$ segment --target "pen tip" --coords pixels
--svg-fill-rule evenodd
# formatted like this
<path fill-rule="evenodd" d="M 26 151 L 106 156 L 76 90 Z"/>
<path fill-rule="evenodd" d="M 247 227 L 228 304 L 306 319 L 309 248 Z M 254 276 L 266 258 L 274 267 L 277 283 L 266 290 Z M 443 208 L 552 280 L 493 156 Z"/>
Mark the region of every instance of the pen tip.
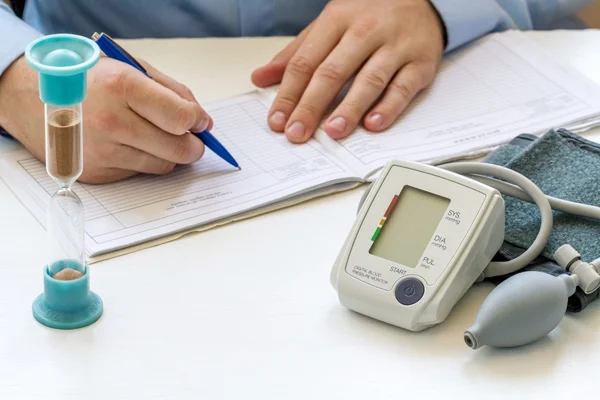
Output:
<path fill-rule="evenodd" d="M 238 170 L 241 170 L 241 167 L 238 166 Z"/>

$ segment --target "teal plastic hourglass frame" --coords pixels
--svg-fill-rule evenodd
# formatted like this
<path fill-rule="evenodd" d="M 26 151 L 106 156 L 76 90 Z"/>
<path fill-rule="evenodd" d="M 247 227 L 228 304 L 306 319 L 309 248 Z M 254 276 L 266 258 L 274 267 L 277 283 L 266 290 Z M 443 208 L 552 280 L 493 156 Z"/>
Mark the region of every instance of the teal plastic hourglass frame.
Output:
<path fill-rule="evenodd" d="M 53 197 L 47 213 L 52 213 L 55 196 L 60 192 L 69 194 L 59 199 L 63 203 L 56 206 L 62 218 L 69 218 L 69 206 L 76 208 L 78 220 L 69 226 L 77 231 L 73 237 L 81 237 L 81 243 L 76 243 L 76 247 L 81 248 L 81 256 L 56 260 L 44 268 L 44 291 L 33 301 L 32 310 L 34 318 L 43 325 L 57 329 L 72 329 L 81 328 L 92 324 L 100 318 L 103 312 L 103 303 L 100 297 L 90 290 L 90 277 L 89 268 L 83 259 L 83 205 L 71 188 L 78 175 L 70 177 L 68 182 L 62 182 L 50 175 L 61 187 Z M 81 36 L 66 34 L 58 34 L 43 37 L 31 43 L 26 50 L 25 55 L 28 64 L 39 73 L 39 86 L 40 98 L 46 105 L 46 125 L 48 125 L 48 111 L 72 110 L 81 119 L 81 104 L 85 98 L 87 89 L 86 80 L 86 72 L 98 62 L 101 51 L 94 41 Z M 57 280 L 52 276 L 64 268 L 70 268 L 80 272 L 80 277 L 70 280 Z M 83 154 L 80 147 L 78 157 L 81 170 Z M 68 238 L 57 243 L 68 244 Z M 48 136 L 45 149 L 48 155 Z M 83 137 L 78 137 L 79 143 Z M 49 232 L 53 233 L 47 225 Z"/>

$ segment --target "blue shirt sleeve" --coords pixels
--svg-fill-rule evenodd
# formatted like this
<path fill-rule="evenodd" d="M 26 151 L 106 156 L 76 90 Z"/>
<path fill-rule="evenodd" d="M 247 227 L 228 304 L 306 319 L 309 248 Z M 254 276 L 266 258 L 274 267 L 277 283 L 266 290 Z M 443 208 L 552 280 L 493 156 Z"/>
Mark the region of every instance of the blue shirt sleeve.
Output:
<path fill-rule="evenodd" d="M 18 58 L 23 54 L 26 48 L 29 43 L 42 35 L 37 31 L 18 18 L 6 4 L 0 1 L 0 77 L 8 67 Z"/>
<path fill-rule="evenodd" d="M 524 30 L 541 29 L 550 29 L 553 23 L 561 19 L 572 15 L 578 10 L 591 3 L 594 0 L 430 0 L 440 15 L 445 24 L 447 36 L 447 44 L 446 51 L 451 51 L 489 33 L 512 29 Z"/>
<path fill-rule="evenodd" d="M 0 77 L 9 66 L 18 58 L 23 54 L 28 44 L 33 40 L 41 36 L 41 34 L 18 18 L 6 4 L 0 1 Z M 0 128 L 0 136 L 10 137 L 1 126 Z"/>

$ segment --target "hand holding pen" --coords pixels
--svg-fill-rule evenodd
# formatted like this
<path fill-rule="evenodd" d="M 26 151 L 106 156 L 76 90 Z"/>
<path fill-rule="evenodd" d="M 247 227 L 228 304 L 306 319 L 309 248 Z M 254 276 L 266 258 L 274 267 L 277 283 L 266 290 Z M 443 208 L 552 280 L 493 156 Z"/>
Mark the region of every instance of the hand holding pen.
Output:
<path fill-rule="evenodd" d="M 109 37 L 103 33 L 102 34 L 94 33 L 93 38 L 106 56 L 125 63 L 132 66 L 149 78 L 152 78 L 144 67 L 123 49 L 119 46 Z M 192 127 L 192 133 L 201 140 L 204 145 L 216 153 L 220 157 L 236 168 L 241 169 L 237 162 L 227 150 L 208 130 L 208 123 L 207 126 L 194 129 Z M 182 97 L 188 97 L 188 100 L 196 102 L 189 90 L 182 90 Z M 174 87 L 177 83 L 173 81 Z"/>
<path fill-rule="evenodd" d="M 178 164 L 192 164 L 201 159 L 206 150 L 205 144 L 189 131 L 202 132 L 211 126 L 211 119 L 202 107 L 195 101 L 186 87 L 147 65 L 151 79 L 125 63 L 106 57 L 101 57 L 98 63 L 88 71 L 88 84 L 87 97 L 84 103 L 84 134 L 83 147 L 85 163 L 79 182 L 97 184 L 118 181 L 141 173 L 157 175 L 168 173 Z M 22 56 L 3 73 L 0 91 L 4 115 L 22 115 L 3 126 L 39 160 L 44 160 L 45 148 L 44 121 L 44 108 L 40 105 L 37 75 Z M 221 168 L 233 170 L 224 160 Z"/>

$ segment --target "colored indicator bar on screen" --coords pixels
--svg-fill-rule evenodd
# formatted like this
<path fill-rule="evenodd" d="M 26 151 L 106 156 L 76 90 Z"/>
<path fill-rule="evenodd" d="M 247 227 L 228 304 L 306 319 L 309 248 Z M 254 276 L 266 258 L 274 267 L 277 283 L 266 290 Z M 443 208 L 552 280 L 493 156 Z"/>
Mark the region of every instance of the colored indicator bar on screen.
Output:
<path fill-rule="evenodd" d="M 396 193 L 393 198 L 386 211 L 384 215 L 384 218 L 387 218 L 393 209 L 397 201 L 399 196 Z"/>
<path fill-rule="evenodd" d="M 381 227 L 377 227 L 377 228 L 372 237 L 371 240 L 372 241 L 374 242 L 377 238 L 381 231 Z"/>
<path fill-rule="evenodd" d="M 397 201 L 399 196 L 395 194 L 387 209 L 383 217 L 380 221 L 379 225 L 372 236 L 371 241 L 375 242 L 380 233 L 382 228 L 385 223 L 387 218 L 393 209 Z"/>

